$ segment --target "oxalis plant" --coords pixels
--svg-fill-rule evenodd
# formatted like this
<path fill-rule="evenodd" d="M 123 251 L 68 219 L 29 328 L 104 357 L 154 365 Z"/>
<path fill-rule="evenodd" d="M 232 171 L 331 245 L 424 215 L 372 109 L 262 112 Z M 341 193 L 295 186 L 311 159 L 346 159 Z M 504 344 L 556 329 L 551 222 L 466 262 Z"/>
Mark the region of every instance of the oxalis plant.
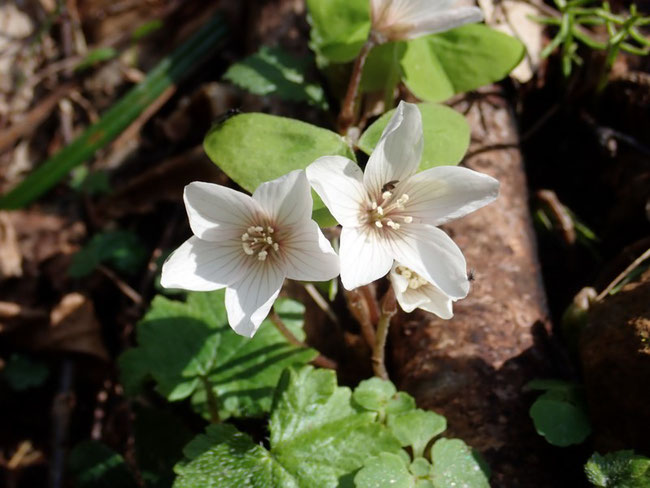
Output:
<path fill-rule="evenodd" d="M 126 394 L 138 395 L 149 382 L 170 402 L 188 400 L 190 407 L 210 422 L 204 433 L 187 443 L 169 478 L 175 487 L 475 487 L 488 487 L 489 470 L 478 454 L 460 440 L 439 437 L 447 427 L 443 416 L 417 408 L 411 395 L 396 390 L 385 369 L 384 350 L 390 321 L 399 306 L 407 313 L 420 308 L 448 320 L 454 304 L 471 290 L 462 250 L 438 226 L 487 205 L 498 196 L 499 184 L 493 177 L 457 166 L 469 144 L 469 129 L 462 115 L 435 101 L 504 77 L 523 57 L 523 47 L 515 40 L 479 24 L 481 13 L 476 7 L 455 7 L 448 0 L 308 0 L 311 42 L 320 69 L 334 83 L 333 73 L 351 68 L 338 117 L 338 133 L 295 120 L 263 114 L 237 114 L 216 124 L 203 143 L 210 158 L 249 194 L 209 182 L 193 182 L 185 188 L 184 201 L 193 235 L 169 256 L 162 268 L 161 284 L 166 289 L 188 291 L 184 302 L 157 296 L 137 328 L 138 345 L 119 358 Z M 376 322 L 360 324 L 374 336 L 372 359 L 375 376 L 352 389 L 337 384 L 336 363 L 304 345 L 303 304 L 279 296 L 287 279 L 301 282 L 316 302 L 336 320 L 332 307 L 311 282 L 324 282 L 332 301 L 337 292 L 339 279 L 346 290 L 356 290 L 380 313 Z M 290 84 L 310 87 L 301 100 L 325 109 L 323 89 L 310 83 L 292 57 L 266 48 L 228 70 L 227 78 L 253 92 L 286 96 Z M 360 118 L 361 94 L 372 91 L 383 94 L 385 113 L 367 128 Z M 400 82 L 426 102 L 417 104 L 394 100 Z M 260 434 L 259 424 L 248 434 L 238 429 L 248 425 L 237 418 L 268 418 Z M 386 293 L 377 301 L 369 285 L 388 276 Z M 160 476 L 144 470 L 139 474 L 148 486 L 163 486 Z M 363 169 L 356 157 L 363 153 L 369 156 Z M 74 468 L 84 476 L 84 463 L 79 461 Z M 270 64 L 275 77 L 265 76 Z"/>

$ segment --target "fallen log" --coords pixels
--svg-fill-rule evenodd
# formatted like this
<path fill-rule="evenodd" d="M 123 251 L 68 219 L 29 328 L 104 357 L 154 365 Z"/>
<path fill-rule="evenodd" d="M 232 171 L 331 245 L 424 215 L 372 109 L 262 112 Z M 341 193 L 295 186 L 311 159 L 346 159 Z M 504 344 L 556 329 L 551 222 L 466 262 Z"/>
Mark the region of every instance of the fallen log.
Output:
<path fill-rule="evenodd" d="M 527 412 L 533 399 L 521 390 L 533 378 L 554 376 L 553 348 L 549 346 L 550 326 L 529 210 L 526 180 L 522 156 L 517 145 L 517 129 L 508 103 L 494 87 L 487 87 L 475 97 L 461 99 L 454 108 L 467 113 L 472 130 L 472 144 L 463 165 L 497 178 L 501 184 L 500 195 L 496 202 L 444 227 L 463 251 L 473 275 L 472 287 L 469 296 L 455 305 L 455 316 L 450 320 L 442 320 L 426 312 L 396 316 L 391 329 L 391 376 L 401 388 L 414 395 L 420 407 L 437 411 L 447 417 L 449 427 L 444 436 L 461 438 L 484 455 L 492 468 L 492 486 L 516 487 L 523 486 L 559 486 L 559 466 L 552 466 L 539 455 L 550 450 L 536 433 Z"/>

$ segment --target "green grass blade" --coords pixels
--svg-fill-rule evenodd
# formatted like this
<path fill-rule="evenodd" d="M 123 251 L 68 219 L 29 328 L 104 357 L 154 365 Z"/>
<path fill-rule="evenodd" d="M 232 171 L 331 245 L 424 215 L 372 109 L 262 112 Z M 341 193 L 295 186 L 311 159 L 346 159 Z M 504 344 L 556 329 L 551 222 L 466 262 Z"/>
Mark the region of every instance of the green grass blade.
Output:
<path fill-rule="evenodd" d="M 170 55 L 160 61 L 144 80 L 129 91 L 103 115 L 99 121 L 89 127 L 76 139 L 46 161 L 15 188 L 0 198 L 0 208 L 9 209 L 21 208 L 36 199 L 56 184 L 74 168 L 93 156 L 97 150 L 103 147 L 114 139 L 125 129 L 154 101 L 170 86 L 176 83 L 188 74 L 191 68 L 213 50 L 224 37 L 226 32 L 226 24 L 222 17 L 216 16 Z"/>

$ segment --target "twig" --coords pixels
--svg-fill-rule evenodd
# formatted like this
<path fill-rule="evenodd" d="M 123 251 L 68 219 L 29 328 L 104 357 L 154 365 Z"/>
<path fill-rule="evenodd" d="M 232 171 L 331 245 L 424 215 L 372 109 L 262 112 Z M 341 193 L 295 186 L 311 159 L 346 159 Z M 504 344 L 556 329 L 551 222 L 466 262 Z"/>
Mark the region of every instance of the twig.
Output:
<path fill-rule="evenodd" d="M 464 158 L 466 160 L 483 153 L 492 151 L 499 150 L 515 149 L 519 147 L 519 142 L 507 142 L 505 143 L 498 143 L 485 145 L 467 153 Z"/>
<path fill-rule="evenodd" d="M 20 138 L 27 135 L 37 128 L 50 114 L 58 104 L 60 100 L 67 96 L 69 92 L 75 88 L 76 84 L 71 82 L 60 86 L 52 93 L 44 99 L 24 116 L 21 121 L 17 123 L 0 133 L 0 153 L 11 146 Z"/>
<path fill-rule="evenodd" d="M 313 284 L 309 283 L 306 283 L 303 285 L 306 291 L 318 306 L 325 312 L 328 317 L 334 324 L 339 325 L 340 321 L 328 302 L 324 299 Z"/>
<path fill-rule="evenodd" d="M 269 318 L 276 328 L 287 340 L 287 341 L 295 346 L 303 348 L 308 348 L 309 346 L 305 343 L 299 340 L 288 328 L 284 323 L 275 310 L 272 309 L 269 315 Z M 337 369 L 337 363 L 333 360 L 319 353 L 319 355 L 311 362 L 315 365 L 329 369 Z"/>
<path fill-rule="evenodd" d="M 72 391 L 75 369 L 74 363 L 71 359 L 67 358 L 63 360 L 60 378 L 60 385 L 59 390 L 54 399 L 52 407 L 52 457 L 50 465 L 50 488 L 62 488 L 65 469 L 66 446 L 69 435 L 69 428 L 72 411 L 74 404 L 74 392 Z"/>
<path fill-rule="evenodd" d="M 143 302 L 141 295 L 125 282 L 111 270 L 103 265 L 98 265 L 97 269 L 113 282 L 118 289 L 131 300 L 138 305 L 141 305 Z"/>
<path fill-rule="evenodd" d="M 606 296 L 632 271 L 644 261 L 650 257 L 650 247 L 642 254 L 636 259 L 607 286 L 595 299 L 596 301 L 600 301 Z"/>
<path fill-rule="evenodd" d="M 347 90 L 338 119 L 338 125 L 339 133 L 345 135 L 354 122 L 355 116 L 355 104 L 358 92 L 359 85 L 361 80 L 364 66 L 371 49 L 375 46 L 375 41 L 370 37 L 363 46 L 358 56 L 355 61 L 352 73 Z"/>
<path fill-rule="evenodd" d="M 176 91 L 177 87 L 174 83 L 163 91 L 121 134 L 117 137 L 113 143 L 113 149 L 121 146 L 131 139 L 134 138 L 148 120 L 157 113 L 162 106 L 171 98 Z"/>
<path fill-rule="evenodd" d="M 397 310 L 396 300 L 394 292 L 391 285 L 382 300 L 382 312 L 378 323 L 375 342 L 372 354 L 372 362 L 373 370 L 376 376 L 386 380 L 389 379 L 385 364 L 385 354 L 386 342 L 391 319 L 396 314 Z"/>

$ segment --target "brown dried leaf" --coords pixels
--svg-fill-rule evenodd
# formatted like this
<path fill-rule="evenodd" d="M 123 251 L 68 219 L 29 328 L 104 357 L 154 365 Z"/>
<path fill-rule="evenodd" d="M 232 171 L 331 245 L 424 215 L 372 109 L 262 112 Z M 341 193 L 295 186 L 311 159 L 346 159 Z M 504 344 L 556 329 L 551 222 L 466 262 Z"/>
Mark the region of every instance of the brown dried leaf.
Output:
<path fill-rule="evenodd" d="M 101 326 L 96 317 L 92 300 L 79 293 L 71 293 L 64 296 L 60 303 L 53 308 L 50 314 L 50 326 L 45 330 L 38 331 L 34 338 L 34 345 L 36 349 L 72 352 L 90 355 L 103 360 L 109 361 L 109 355 L 103 343 L 101 335 Z"/>
<path fill-rule="evenodd" d="M 12 277 L 18 277 L 22 276 L 22 254 L 19 245 L 15 228 L 7 212 L 0 212 L 0 281 Z"/>

